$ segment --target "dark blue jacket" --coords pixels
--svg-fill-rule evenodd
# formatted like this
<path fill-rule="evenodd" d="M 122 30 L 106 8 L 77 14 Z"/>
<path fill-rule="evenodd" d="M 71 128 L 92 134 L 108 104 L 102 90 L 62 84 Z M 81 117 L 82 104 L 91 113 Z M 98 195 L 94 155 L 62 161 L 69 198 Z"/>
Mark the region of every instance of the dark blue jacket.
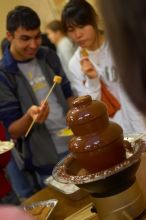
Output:
<path fill-rule="evenodd" d="M 5 127 L 7 128 L 13 122 L 19 118 L 34 104 L 38 105 L 36 98 L 32 89 L 27 80 L 18 68 L 17 65 L 17 61 L 14 60 L 10 53 L 8 47 L 5 51 L 4 56 L 0 63 L 0 120 L 3 121 Z M 51 165 L 55 165 L 58 160 L 58 156 L 54 145 L 48 130 L 44 124 L 35 124 L 27 138 L 21 137 L 21 145 L 23 156 L 25 160 L 31 162 L 34 167 L 39 172 L 47 175 Z M 61 85 L 57 85 L 54 90 L 57 98 L 64 110 L 64 116 L 67 111 L 66 99 L 72 96 L 72 93 L 69 81 L 68 80 L 65 75 L 59 60 L 55 52 L 48 48 L 41 47 L 38 52 L 36 57 L 39 63 L 43 73 L 45 77 L 49 84 L 53 84 L 53 79 L 55 75 L 60 75 L 63 79 Z"/>

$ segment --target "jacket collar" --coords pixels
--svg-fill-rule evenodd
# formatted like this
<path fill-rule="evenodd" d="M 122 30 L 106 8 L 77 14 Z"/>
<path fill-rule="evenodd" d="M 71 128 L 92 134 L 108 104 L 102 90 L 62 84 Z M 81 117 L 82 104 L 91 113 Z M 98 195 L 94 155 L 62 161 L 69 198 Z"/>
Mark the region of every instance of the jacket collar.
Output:
<path fill-rule="evenodd" d="M 4 54 L 2 61 L 2 64 L 5 69 L 9 72 L 18 72 L 17 62 L 12 56 L 9 49 L 9 45 L 7 45 L 5 49 Z"/>
<path fill-rule="evenodd" d="M 15 60 L 11 54 L 9 49 L 9 45 L 7 45 L 4 52 L 4 55 L 1 62 L 2 62 L 2 66 L 9 72 L 12 72 L 17 73 L 19 70 L 17 65 L 17 61 Z M 36 56 L 37 58 L 41 58 L 43 55 L 41 47 L 38 51 L 37 55 Z"/>

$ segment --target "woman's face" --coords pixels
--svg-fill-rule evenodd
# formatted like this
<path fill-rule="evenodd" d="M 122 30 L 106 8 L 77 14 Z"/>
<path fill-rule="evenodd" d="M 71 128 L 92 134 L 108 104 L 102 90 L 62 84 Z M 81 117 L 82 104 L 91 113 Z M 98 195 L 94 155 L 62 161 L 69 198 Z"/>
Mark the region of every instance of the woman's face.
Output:
<path fill-rule="evenodd" d="M 89 25 L 82 26 L 80 25 L 70 25 L 67 30 L 67 33 L 69 37 L 70 38 L 81 47 L 84 48 L 85 48 L 89 50 L 96 50 L 97 48 L 97 32 L 93 26 Z"/>

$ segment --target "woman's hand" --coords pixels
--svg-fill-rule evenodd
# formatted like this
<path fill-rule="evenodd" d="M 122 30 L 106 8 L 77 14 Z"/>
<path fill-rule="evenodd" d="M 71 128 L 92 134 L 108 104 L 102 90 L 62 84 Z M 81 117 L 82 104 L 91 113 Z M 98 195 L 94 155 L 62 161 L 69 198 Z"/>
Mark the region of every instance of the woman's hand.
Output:
<path fill-rule="evenodd" d="M 86 74 L 88 78 L 93 79 L 98 77 L 98 75 L 95 68 L 91 62 L 88 57 L 83 57 L 80 62 L 82 71 L 85 73 L 85 76 Z"/>
<path fill-rule="evenodd" d="M 27 114 L 34 120 L 35 118 L 35 122 L 38 123 L 42 123 L 47 119 L 49 112 L 49 107 L 47 101 L 45 104 L 44 101 L 42 101 L 40 105 L 41 106 L 38 106 L 34 105 L 29 108 L 27 112 Z"/>

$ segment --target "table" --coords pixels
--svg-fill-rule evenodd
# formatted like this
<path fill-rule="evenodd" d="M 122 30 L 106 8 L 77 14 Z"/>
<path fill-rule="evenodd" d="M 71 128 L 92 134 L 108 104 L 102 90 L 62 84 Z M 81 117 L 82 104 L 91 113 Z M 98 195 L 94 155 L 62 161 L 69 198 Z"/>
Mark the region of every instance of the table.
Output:
<path fill-rule="evenodd" d="M 31 204 L 31 203 L 43 200 L 53 199 L 53 198 L 58 200 L 58 203 L 53 214 L 53 220 L 61 220 L 70 215 L 81 208 L 90 203 L 91 203 L 90 195 L 84 198 L 81 200 L 72 200 L 61 193 L 49 187 L 46 187 L 46 188 L 38 192 L 31 197 L 24 201 L 23 205 L 26 204 Z"/>
<path fill-rule="evenodd" d="M 82 208 L 86 205 L 92 202 L 92 201 L 89 195 L 81 200 L 76 201 L 66 197 L 66 196 L 59 192 L 49 187 L 46 187 L 46 188 L 38 192 L 31 197 L 26 200 L 25 200 L 23 204 L 28 204 L 26 205 L 39 201 L 43 200 L 54 199 L 52 198 L 58 199 L 58 204 L 54 212 L 52 215 L 53 220 L 62 220 L 75 212 Z M 137 180 L 142 191 L 145 199 L 146 201 L 146 153 L 144 154 L 143 154 L 141 159 L 141 163 L 137 172 Z"/>

